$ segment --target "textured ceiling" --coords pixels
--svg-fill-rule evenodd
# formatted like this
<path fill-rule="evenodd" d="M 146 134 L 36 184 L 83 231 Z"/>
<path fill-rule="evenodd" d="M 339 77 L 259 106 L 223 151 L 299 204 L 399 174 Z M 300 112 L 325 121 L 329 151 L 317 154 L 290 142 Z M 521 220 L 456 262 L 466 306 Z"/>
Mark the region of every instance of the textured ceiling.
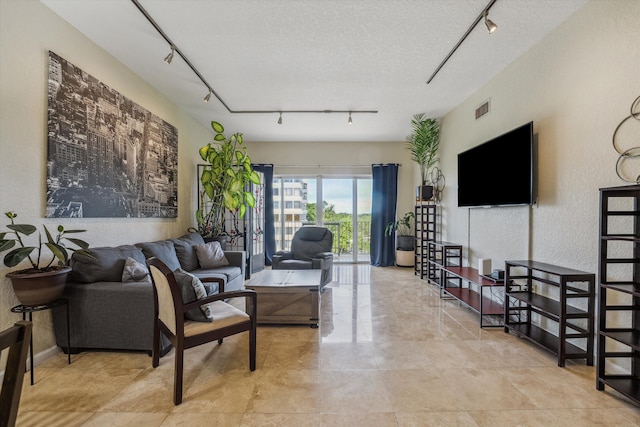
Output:
<path fill-rule="evenodd" d="M 410 131 L 409 122 L 412 114 L 424 112 L 431 117 L 441 117 L 472 94 L 585 4 L 588 0 L 498 0 L 490 11 L 490 17 L 500 28 L 490 36 L 481 21 L 429 85 L 425 82 L 490 0 L 139 0 L 141 4 L 232 110 L 379 110 L 378 114 L 353 114 L 353 125 L 347 125 L 348 114 L 283 114 L 283 125 L 277 125 L 278 114 L 231 114 L 214 97 L 208 104 L 202 101 L 208 90 L 177 54 L 169 66 L 161 60 L 170 52 L 169 46 L 130 0 L 40 0 L 46 5 L 204 125 L 214 119 L 223 123 L 231 131 L 240 131 L 251 141 L 402 141 Z"/>

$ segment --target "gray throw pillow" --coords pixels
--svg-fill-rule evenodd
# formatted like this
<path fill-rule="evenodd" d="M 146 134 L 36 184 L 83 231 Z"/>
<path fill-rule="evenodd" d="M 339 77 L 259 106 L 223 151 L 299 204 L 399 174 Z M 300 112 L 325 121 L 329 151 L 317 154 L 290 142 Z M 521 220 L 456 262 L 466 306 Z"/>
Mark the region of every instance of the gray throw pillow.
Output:
<path fill-rule="evenodd" d="M 87 249 L 88 255 L 81 252 L 74 252 L 70 263 L 72 270 L 70 281 L 79 283 L 108 282 L 118 282 L 122 281 L 122 276 L 125 260 L 130 257 L 141 263 L 145 263 L 145 257 L 142 251 L 138 247 L 131 245 L 123 245 L 116 247 L 101 247 L 91 248 Z"/>
<path fill-rule="evenodd" d="M 124 268 L 122 274 L 122 282 L 138 282 L 149 281 L 149 271 L 145 264 L 140 263 L 133 258 L 128 257 L 125 262 Z"/>
<path fill-rule="evenodd" d="M 229 263 L 218 241 L 215 241 L 204 244 L 194 246 L 201 268 L 206 269 L 221 267 L 229 265 Z"/>
<path fill-rule="evenodd" d="M 173 242 L 169 240 L 164 240 L 160 241 L 139 243 L 135 245 L 140 248 L 141 248 L 146 258 L 156 257 L 162 261 L 167 267 L 173 271 L 181 267 L 180 263 L 177 257 Z"/>
<path fill-rule="evenodd" d="M 196 245 L 205 243 L 203 237 L 198 233 L 188 233 L 176 239 L 170 239 L 173 243 L 181 268 L 187 271 L 192 271 L 199 268 L 199 264 L 195 249 Z"/>
<path fill-rule="evenodd" d="M 213 286 L 210 284 L 206 287 L 198 278 L 182 269 L 176 269 L 173 273 L 177 283 L 180 288 L 182 299 L 184 304 L 201 299 L 209 295 L 214 293 Z M 213 321 L 213 316 L 209 304 L 202 304 L 199 308 L 195 308 L 185 312 L 185 318 L 196 321 L 207 322 Z"/>

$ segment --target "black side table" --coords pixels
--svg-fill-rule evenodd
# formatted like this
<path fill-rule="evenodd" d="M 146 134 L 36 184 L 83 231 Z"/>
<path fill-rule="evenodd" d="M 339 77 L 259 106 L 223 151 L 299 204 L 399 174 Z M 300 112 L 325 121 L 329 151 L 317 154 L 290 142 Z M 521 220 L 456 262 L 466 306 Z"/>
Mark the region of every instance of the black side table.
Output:
<path fill-rule="evenodd" d="M 28 320 L 32 322 L 32 316 L 33 312 L 48 310 L 59 307 L 64 306 L 66 310 L 67 328 L 67 346 L 68 364 L 71 364 L 70 341 L 70 324 L 68 303 L 68 299 L 64 298 L 60 298 L 50 303 L 32 306 L 18 305 L 11 308 L 11 312 L 16 313 L 22 313 L 22 320 L 27 320 L 26 318 L 27 312 L 29 316 Z M 33 337 L 32 333 L 30 341 L 30 373 L 31 385 L 34 385 L 34 372 Z"/>

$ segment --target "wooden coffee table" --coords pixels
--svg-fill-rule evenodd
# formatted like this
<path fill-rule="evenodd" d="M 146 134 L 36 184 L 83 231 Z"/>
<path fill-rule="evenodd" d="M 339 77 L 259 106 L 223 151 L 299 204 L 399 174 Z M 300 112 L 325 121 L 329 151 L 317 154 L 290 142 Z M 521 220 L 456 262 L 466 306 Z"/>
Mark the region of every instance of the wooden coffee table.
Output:
<path fill-rule="evenodd" d="M 321 270 L 265 270 L 254 275 L 244 286 L 248 289 L 254 290 L 257 294 L 257 322 L 261 324 L 306 324 L 314 328 L 318 328 L 319 316 Z"/>

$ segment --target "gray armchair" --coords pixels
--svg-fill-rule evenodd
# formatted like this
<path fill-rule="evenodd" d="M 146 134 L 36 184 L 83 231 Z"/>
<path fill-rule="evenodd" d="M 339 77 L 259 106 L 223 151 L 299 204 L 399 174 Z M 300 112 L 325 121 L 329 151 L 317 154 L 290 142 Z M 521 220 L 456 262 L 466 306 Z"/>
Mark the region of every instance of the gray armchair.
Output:
<path fill-rule="evenodd" d="M 291 251 L 279 251 L 274 254 L 272 262 L 272 269 L 300 270 L 303 269 L 321 269 L 321 288 L 332 281 L 333 252 L 332 254 L 333 235 L 331 231 L 324 227 L 308 226 L 304 226 L 294 233 L 291 245 Z"/>

